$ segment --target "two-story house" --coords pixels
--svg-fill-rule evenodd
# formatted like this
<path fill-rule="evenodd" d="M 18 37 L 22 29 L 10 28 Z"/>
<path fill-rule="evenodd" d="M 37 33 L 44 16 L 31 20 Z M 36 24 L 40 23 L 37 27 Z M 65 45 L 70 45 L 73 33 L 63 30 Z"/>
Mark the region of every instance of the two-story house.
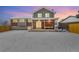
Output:
<path fill-rule="evenodd" d="M 15 20 L 16 23 L 15 23 L 12 22 L 14 19 L 11 20 L 12 27 L 14 23 L 15 26 L 16 27 L 20 26 L 19 27 L 21 28 L 24 27 L 28 29 L 54 29 L 55 27 L 55 21 L 59 19 L 58 18 L 54 18 L 55 14 L 56 13 L 45 8 L 43 8 L 39 10 L 34 12 L 33 15 L 33 17 L 31 18 L 22 19 L 24 18 L 20 19 L 22 18 L 15 18 Z M 24 23 L 25 23 L 25 24 L 24 25 Z M 17 24 L 18 24 L 18 25 L 17 26 Z"/>
<path fill-rule="evenodd" d="M 35 29 L 54 29 L 55 24 L 55 20 L 58 20 L 58 18 L 54 18 L 55 12 L 49 10 L 44 8 L 41 9 L 33 13 L 32 24 L 32 28 Z"/>

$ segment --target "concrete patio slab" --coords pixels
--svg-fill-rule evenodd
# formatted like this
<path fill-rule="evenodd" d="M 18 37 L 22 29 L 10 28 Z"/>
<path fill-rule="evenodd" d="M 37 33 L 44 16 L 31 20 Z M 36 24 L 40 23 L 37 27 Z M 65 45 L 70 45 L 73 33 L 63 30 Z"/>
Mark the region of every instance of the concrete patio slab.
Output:
<path fill-rule="evenodd" d="M 0 33 L 0 52 L 79 52 L 79 34 L 77 34 L 66 32 L 29 32 L 25 30 L 15 30 L 13 31 L 7 31 L 9 32 Z"/>

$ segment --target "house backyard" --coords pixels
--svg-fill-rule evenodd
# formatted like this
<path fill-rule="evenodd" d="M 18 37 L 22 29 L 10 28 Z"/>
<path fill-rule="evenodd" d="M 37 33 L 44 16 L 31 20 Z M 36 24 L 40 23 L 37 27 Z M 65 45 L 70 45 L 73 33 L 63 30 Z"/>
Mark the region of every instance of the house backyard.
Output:
<path fill-rule="evenodd" d="M 8 25 L 4 25 L 6 26 L 2 25 L 0 27 L 0 52 L 79 52 L 79 15 L 74 16 L 70 16 L 62 21 L 60 22 L 60 26 L 64 27 L 64 29 L 68 30 L 66 31 L 59 31 L 57 22 L 59 18 L 54 16 L 56 15 L 54 14 L 57 14 L 53 11 L 49 11 L 51 10 L 44 8 L 42 8 L 38 10 L 33 13 L 32 14 L 32 18 L 10 18 L 10 24 Z"/>
<path fill-rule="evenodd" d="M 0 52 L 79 52 L 79 35 L 77 34 L 66 32 L 29 32 L 25 30 L 15 30 L 11 31 L 2 33 L 0 33 Z"/>

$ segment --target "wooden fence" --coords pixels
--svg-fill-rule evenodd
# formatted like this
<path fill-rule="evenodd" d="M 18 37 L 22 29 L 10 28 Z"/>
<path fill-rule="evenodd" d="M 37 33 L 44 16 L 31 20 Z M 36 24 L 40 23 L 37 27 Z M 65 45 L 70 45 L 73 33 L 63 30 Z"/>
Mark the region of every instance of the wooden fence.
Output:
<path fill-rule="evenodd" d="M 79 23 L 72 23 L 70 24 L 69 25 L 69 31 L 74 33 L 78 33 L 79 35 Z"/>
<path fill-rule="evenodd" d="M 10 31 L 11 29 L 11 27 L 9 26 L 0 26 L 0 32 Z"/>

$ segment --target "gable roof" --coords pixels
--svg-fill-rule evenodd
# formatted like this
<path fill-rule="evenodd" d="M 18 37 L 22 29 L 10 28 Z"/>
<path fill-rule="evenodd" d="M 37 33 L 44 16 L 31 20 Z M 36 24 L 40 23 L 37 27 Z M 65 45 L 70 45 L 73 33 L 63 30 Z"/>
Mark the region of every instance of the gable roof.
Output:
<path fill-rule="evenodd" d="M 36 13 L 42 10 L 45 10 L 52 13 L 55 13 L 45 8 L 40 8 L 42 9 L 38 9 L 40 10 L 33 12 Z"/>
<path fill-rule="evenodd" d="M 68 23 L 75 22 L 79 22 L 79 18 L 78 18 L 75 16 L 70 16 L 66 18 L 62 21 L 60 22 L 63 23 Z"/>

